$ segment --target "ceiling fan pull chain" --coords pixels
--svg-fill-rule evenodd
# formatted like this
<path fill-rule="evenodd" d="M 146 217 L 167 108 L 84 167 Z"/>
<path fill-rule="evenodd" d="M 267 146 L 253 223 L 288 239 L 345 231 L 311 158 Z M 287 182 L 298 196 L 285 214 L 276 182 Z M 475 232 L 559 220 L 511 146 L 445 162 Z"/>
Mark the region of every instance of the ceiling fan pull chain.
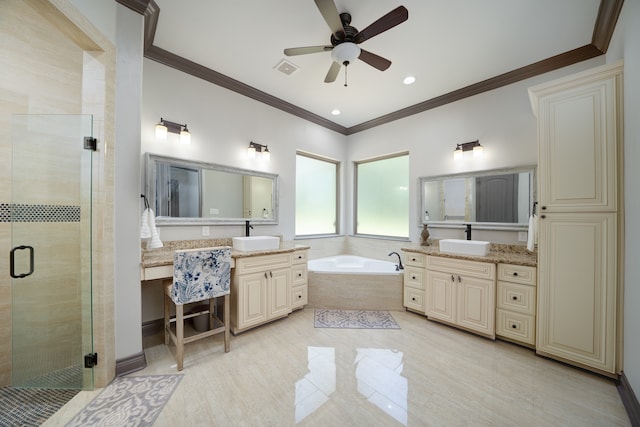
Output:
<path fill-rule="evenodd" d="M 344 64 L 345 66 L 345 80 L 344 87 L 345 87 L 349 86 L 347 84 L 347 73 L 349 62 L 347 61 L 346 60 Z"/>

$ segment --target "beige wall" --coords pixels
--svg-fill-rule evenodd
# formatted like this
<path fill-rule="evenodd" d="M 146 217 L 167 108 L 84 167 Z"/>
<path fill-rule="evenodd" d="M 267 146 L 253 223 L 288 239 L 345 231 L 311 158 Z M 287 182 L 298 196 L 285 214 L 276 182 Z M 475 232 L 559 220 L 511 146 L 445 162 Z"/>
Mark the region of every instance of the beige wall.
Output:
<path fill-rule="evenodd" d="M 0 2 L 0 67 L 2 74 L 0 81 L 0 203 L 6 207 L 12 200 L 12 162 L 12 139 L 11 130 L 12 114 L 92 114 L 94 118 L 94 134 L 101 142 L 99 151 L 94 155 L 94 223 L 93 279 L 94 293 L 95 348 L 101 355 L 102 364 L 96 371 L 96 385 L 104 385 L 112 379 L 115 365 L 113 354 L 113 299 L 111 262 L 112 232 L 107 228 L 109 221 L 104 215 L 112 200 L 112 184 L 109 179 L 113 166 L 106 147 L 113 138 L 113 89 L 115 81 L 114 49 L 108 41 L 100 38 L 94 28 L 65 0 L 40 1 L 36 0 L 11 0 Z M 26 313 L 11 313 L 11 284 L 8 271 L 8 262 L 1 262 L 0 267 L 0 356 L 0 387 L 11 383 L 11 349 L 12 318 L 17 322 Z M 49 200 L 46 182 L 34 169 L 26 172 L 32 178 L 30 187 L 43 188 L 42 194 L 36 194 L 32 203 L 65 203 L 65 200 Z M 10 224 L 6 218 L 0 225 L 0 253 L 7 254 L 12 246 Z M 67 239 L 75 233 L 64 233 L 64 225 L 56 228 L 55 240 L 59 250 L 71 244 Z M 54 157 L 54 153 L 40 151 L 37 155 L 46 157 L 44 161 L 65 161 Z M 42 225 L 35 223 L 31 230 L 34 236 L 43 235 Z M 50 290 L 52 299 L 72 290 L 66 289 Z M 57 337 L 50 337 L 51 345 L 57 345 Z M 65 317 L 56 320 L 63 323 L 72 320 Z M 36 307 L 32 307 L 34 313 L 44 312 Z M 62 278 L 61 282 L 69 282 L 73 280 Z"/>

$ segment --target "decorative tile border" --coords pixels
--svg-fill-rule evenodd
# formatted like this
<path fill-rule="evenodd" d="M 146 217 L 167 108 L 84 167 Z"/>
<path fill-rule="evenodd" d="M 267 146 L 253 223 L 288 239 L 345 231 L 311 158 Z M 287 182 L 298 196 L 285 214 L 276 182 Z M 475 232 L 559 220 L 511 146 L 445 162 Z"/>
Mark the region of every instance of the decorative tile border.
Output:
<path fill-rule="evenodd" d="M 6 203 L 0 203 L 0 223 L 7 222 L 80 222 L 80 206 L 72 205 L 13 204 Z"/>

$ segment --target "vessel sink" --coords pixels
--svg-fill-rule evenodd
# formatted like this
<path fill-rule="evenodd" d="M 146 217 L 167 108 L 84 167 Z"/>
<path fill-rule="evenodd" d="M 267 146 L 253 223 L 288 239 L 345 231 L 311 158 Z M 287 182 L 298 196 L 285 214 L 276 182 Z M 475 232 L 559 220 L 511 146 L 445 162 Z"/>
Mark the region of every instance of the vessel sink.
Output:
<path fill-rule="evenodd" d="M 280 237 L 266 236 L 249 236 L 247 237 L 233 237 L 233 249 L 246 252 L 253 251 L 258 251 L 275 249 L 279 248 L 280 241 Z"/>
<path fill-rule="evenodd" d="M 450 253 L 463 255 L 486 256 L 490 250 L 490 242 L 486 241 L 465 240 L 457 239 L 444 239 L 439 241 L 439 245 L 440 251 Z"/>

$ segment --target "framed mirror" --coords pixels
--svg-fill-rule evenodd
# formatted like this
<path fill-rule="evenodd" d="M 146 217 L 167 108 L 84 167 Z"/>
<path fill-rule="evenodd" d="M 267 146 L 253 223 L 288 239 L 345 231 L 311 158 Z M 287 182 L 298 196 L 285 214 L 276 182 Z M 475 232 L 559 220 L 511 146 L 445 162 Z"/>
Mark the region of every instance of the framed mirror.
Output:
<path fill-rule="evenodd" d="M 419 178 L 419 189 L 420 223 L 439 226 L 466 224 L 479 224 L 486 228 L 526 228 L 534 204 L 536 183 L 535 166 L 525 166 L 516 168 L 481 171 L 450 175 L 426 177 Z"/>
<path fill-rule="evenodd" d="M 151 207 L 156 212 L 156 225 L 190 225 L 243 224 L 247 219 L 253 223 L 278 224 L 278 175 L 209 163 L 168 157 L 145 153 L 145 194 Z"/>

